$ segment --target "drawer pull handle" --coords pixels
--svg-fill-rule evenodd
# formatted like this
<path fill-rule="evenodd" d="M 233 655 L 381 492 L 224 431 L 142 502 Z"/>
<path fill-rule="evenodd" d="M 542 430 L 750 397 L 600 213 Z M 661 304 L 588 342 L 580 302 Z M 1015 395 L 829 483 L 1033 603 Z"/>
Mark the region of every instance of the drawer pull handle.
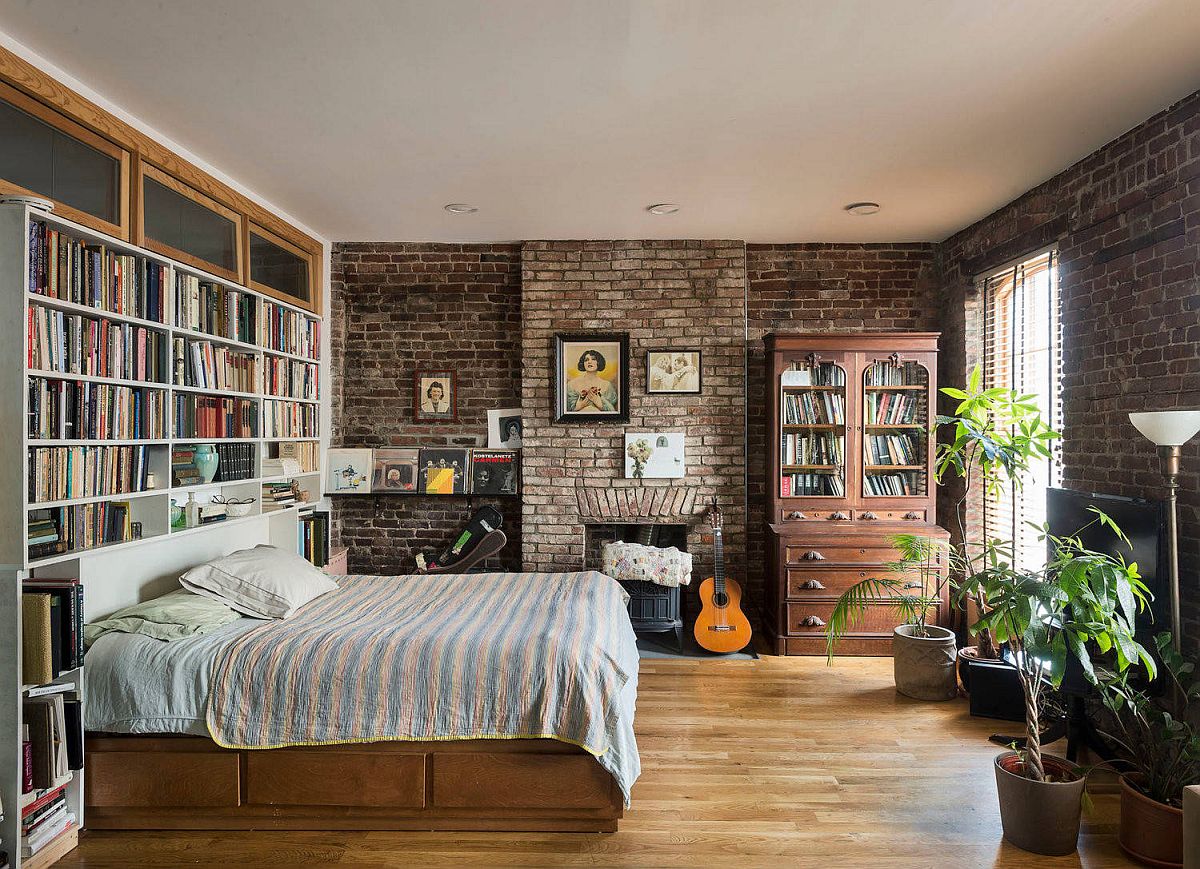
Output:
<path fill-rule="evenodd" d="M 785 518 L 789 520 L 802 520 L 807 518 L 806 514 L 800 511 L 793 511 L 788 513 Z"/>
<path fill-rule="evenodd" d="M 827 623 L 819 617 L 814 615 L 811 615 L 804 618 L 800 623 L 802 627 L 824 627 Z"/>
<path fill-rule="evenodd" d="M 825 560 L 825 556 L 818 551 L 814 550 L 807 551 L 801 556 L 802 560 L 807 560 L 811 561 L 818 560 Z"/>
<path fill-rule="evenodd" d="M 809 579 L 801 584 L 799 588 L 810 590 L 822 590 L 826 588 L 819 580 L 813 579 Z"/>
<path fill-rule="evenodd" d="M 908 520 L 918 520 L 922 517 L 920 514 L 914 511 L 909 511 L 904 514 L 903 519 Z"/>
<path fill-rule="evenodd" d="M 864 520 L 877 520 L 878 516 L 873 512 L 868 511 L 860 514 L 860 518 Z"/>
<path fill-rule="evenodd" d="M 842 511 L 836 511 L 828 516 L 828 520 L 849 520 L 849 515 Z"/>

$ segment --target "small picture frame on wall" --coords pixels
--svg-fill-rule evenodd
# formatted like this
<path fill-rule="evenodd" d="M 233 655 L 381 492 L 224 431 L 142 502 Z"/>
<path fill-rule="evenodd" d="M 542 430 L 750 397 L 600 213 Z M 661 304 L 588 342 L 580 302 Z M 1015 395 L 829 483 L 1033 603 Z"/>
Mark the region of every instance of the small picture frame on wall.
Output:
<path fill-rule="evenodd" d="M 326 492 L 333 494 L 366 494 L 372 492 L 372 449 L 329 449 L 326 456 Z"/>
<path fill-rule="evenodd" d="M 629 368 L 628 335 L 624 333 L 593 333 L 589 334 L 559 334 L 554 337 L 553 422 L 563 424 L 582 422 L 604 422 L 621 423 L 629 421 Z"/>
<path fill-rule="evenodd" d="M 451 370 L 435 369 L 418 369 L 414 372 L 413 395 L 414 421 L 422 422 L 453 421 L 457 419 L 457 388 L 455 372 Z"/>
<path fill-rule="evenodd" d="M 488 421 L 488 448 L 509 450 L 522 448 L 522 423 L 521 408 L 501 408 L 487 411 Z"/>
<path fill-rule="evenodd" d="M 646 390 L 648 394 L 699 394 L 702 390 L 702 351 L 695 349 L 678 350 L 674 349 L 651 349 L 646 351 Z"/>

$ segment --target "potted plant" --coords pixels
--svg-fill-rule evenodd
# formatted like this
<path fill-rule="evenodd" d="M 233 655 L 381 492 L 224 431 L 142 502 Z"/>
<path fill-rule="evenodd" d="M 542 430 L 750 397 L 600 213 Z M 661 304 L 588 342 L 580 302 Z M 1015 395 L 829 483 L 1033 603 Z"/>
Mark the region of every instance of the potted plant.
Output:
<path fill-rule="evenodd" d="M 894 679 L 897 691 L 915 699 L 935 701 L 953 699 L 957 694 L 955 659 L 956 644 L 953 632 L 928 622 L 928 614 L 941 603 L 949 580 L 942 566 L 945 545 L 933 539 L 909 534 L 899 534 L 890 538 L 902 559 L 887 566 L 893 576 L 866 578 L 847 589 L 835 604 L 826 629 L 828 661 L 832 663 L 835 643 L 863 619 L 869 606 L 890 606 L 898 612 L 902 623 L 893 630 Z"/>
<path fill-rule="evenodd" d="M 1200 784 L 1200 730 L 1188 718 L 1190 700 L 1200 697 L 1200 682 L 1195 678 L 1194 667 L 1174 649 L 1170 633 L 1159 634 L 1155 639 L 1166 683 L 1163 696 L 1155 698 L 1131 679 L 1129 672 L 1106 674 L 1102 696 L 1105 705 L 1112 714 L 1113 726 L 1105 735 L 1117 745 L 1120 756 L 1118 762 L 1127 769 L 1121 777 L 1121 810 L 1118 840 L 1121 848 L 1137 860 L 1159 866 L 1182 866 L 1183 859 L 1182 799 L 1185 786 Z"/>
<path fill-rule="evenodd" d="M 1085 779 L 1081 771 L 1064 759 L 1042 754 L 1040 720 L 1047 689 L 1061 685 L 1069 652 L 1078 659 L 1088 680 L 1099 683 L 1088 649 L 1093 642 L 1102 652 L 1113 652 L 1115 673 L 1121 674 L 1141 664 L 1152 677 L 1156 667 L 1149 653 L 1133 638 L 1136 613 L 1147 604 L 1148 594 L 1135 566 L 1085 548 L 1077 537 L 1055 537 L 1042 530 L 1051 554 L 1044 566 L 1034 571 L 1013 566 L 1002 547 L 989 543 L 983 547 L 987 567 L 961 581 L 958 596 L 981 594 L 989 608 L 974 627 L 991 631 L 997 642 L 1009 643 L 1025 703 L 1025 749 L 1001 753 L 994 762 L 1004 836 L 1015 845 L 1038 854 L 1061 855 L 1075 851 Z M 1105 513 L 1091 507 L 1095 519 L 1120 535 L 1119 529 Z"/>

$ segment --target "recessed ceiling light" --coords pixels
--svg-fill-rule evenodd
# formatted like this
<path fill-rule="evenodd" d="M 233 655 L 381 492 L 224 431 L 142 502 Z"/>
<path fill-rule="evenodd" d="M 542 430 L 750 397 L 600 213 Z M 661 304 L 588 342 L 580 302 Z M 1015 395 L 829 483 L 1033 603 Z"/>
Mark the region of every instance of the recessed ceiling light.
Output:
<path fill-rule="evenodd" d="M 446 211 L 457 214 L 466 214 L 478 212 L 478 207 L 464 203 L 451 203 L 444 206 Z"/>
<path fill-rule="evenodd" d="M 669 203 L 659 203 L 648 206 L 646 210 L 651 214 L 662 215 L 672 214 L 678 212 L 680 208 L 679 204 Z"/>
<path fill-rule="evenodd" d="M 880 209 L 880 204 L 873 202 L 855 202 L 845 206 L 844 210 L 851 214 L 861 216 L 876 214 Z"/>

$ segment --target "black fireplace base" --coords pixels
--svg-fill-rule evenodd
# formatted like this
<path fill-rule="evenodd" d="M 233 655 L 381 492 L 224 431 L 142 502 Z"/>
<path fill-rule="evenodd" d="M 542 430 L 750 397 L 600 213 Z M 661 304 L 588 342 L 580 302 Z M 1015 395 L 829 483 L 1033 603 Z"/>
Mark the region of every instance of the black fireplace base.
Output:
<path fill-rule="evenodd" d="M 621 581 L 621 585 L 629 595 L 627 606 L 634 633 L 657 633 L 674 632 L 677 651 L 683 651 L 683 629 L 680 587 L 669 587 L 643 581 Z"/>

